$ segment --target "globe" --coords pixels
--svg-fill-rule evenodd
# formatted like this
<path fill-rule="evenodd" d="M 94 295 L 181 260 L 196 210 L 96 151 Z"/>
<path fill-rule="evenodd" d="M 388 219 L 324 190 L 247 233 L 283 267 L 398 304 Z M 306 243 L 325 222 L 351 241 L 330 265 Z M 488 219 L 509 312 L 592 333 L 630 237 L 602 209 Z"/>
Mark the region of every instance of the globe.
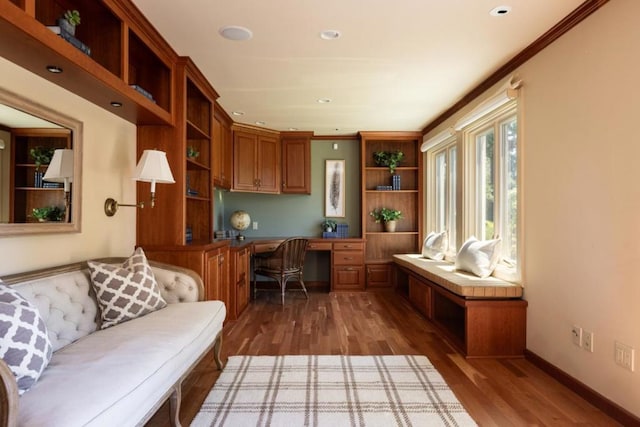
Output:
<path fill-rule="evenodd" d="M 243 240 L 244 236 L 240 233 L 245 230 L 250 226 L 251 220 L 250 216 L 247 212 L 240 210 L 233 212 L 230 218 L 230 223 L 232 227 L 240 232 L 236 239 Z"/>

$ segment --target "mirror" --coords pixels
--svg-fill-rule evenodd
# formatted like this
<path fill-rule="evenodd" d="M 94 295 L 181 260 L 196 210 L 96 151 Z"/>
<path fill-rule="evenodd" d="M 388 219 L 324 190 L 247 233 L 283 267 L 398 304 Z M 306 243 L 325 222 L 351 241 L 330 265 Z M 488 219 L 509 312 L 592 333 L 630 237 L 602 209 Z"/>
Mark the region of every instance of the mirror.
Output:
<path fill-rule="evenodd" d="M 22 234 L 80 232 L 80 211 L 82 143 L 82 123 L 65 115 L 0 88 L 0 236 Z"/>

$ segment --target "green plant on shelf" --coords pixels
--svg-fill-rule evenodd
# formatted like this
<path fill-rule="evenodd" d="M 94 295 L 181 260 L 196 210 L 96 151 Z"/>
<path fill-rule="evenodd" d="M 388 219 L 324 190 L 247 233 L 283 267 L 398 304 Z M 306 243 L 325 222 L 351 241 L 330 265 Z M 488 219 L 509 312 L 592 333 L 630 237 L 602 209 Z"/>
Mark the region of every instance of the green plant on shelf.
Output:
<path fill-rule="evenodd" d="M 393 174 L 400 163 L 404 157 L 404 153 L 399 150 L 394 151 L 379 151 L 373 153 L 373 157 L 376 165 L 380 166 L 384 166 L 388 167 L 391 174 Z"/>
<path fill-rule="evenodd" d="M 55 206 L 44 206 L 46 207 L 34 208 L 32 210 L 32 214 L 31 216 L 41 222 L 50 221 L 62 221 L 65 215 L 65 210 Z"/>
<path fill-rule="evenodd" d="M 188 148 L 187 146 L 187 157 L 191 159 L 196 159 L 200 154 L 193 146 L 189 146 Z"/>
<path fill-rule="evenodd" d="M 39 171 L 42 165 L 47 165 L 51 162 L 55 149 L 51 147 L 38 146 L 33 148 L 29 151 L 30 155 L 34 160 L 36 167 L 36 171 Z"/>
<path fill-rule="evenodd" d="M 402 218 L 402 212 L 398 210 L 385 208 L 384 207 L 379 209 L 375 209 L 369 213 L 374 219 L 376 223 L 384 222 L 395 221 Z"/>
<path fill-rule="evenodd" d="M 329 219 L 325 219 L 322 223 L 321 226 L 324 232 L 331 232 L 336 231 L 337 227 L 337 222 L 333 220 Z"/>
<path fill-rule="evenodd" d="M 67 10 L 64 14 L 63 16 L 65 20 L 66 20 L 74 27 L 80 24 L 81 22 L 80 14 L 78 10 Z"/>

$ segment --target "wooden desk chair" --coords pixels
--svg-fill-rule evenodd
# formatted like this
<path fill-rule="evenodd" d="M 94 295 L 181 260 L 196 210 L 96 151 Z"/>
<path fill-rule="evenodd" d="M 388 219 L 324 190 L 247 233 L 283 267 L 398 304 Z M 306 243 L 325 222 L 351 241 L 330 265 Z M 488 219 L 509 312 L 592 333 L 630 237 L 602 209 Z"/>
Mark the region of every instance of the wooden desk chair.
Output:
<path fill-rule="evenodd" d="M 254 299 L 258 288 L 257 290 L 256 276 L 259 275 L 269 277 L 278 281 L 280 287 L 282 303 L 284 306 L 285 293 L 287 282 L 291 279 L 297 279 L 308 300 L 308 294 L 303 279 L 303 270 L 305 255 L 308 244 L 308 239 L 295 237 L 284 240 L 273 252 L 262 254 L 256 254 L 254 258 Z"/>

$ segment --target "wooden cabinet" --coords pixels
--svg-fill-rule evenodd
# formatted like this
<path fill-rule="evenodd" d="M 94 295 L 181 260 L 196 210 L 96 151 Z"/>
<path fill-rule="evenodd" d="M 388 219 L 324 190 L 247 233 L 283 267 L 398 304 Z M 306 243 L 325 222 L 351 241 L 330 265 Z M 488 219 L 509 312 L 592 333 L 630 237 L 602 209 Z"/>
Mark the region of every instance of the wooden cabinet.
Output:
<path fill-rule="evenodd" d="M 175 180 L 175 184 L 158 185 L 156 191 L 156 207 L 152 209 L 137 209 L 138 245 L 161 245 L 172 244 L 176 245 L 209 243 L 213 238 L 213 182 L 211 169 L 212 159 L 212 141 L 214 137 L 213 115 L 215 99 L 219 96 L 194 64 L 187 58 L 181 58 L 177 60 L 175 89 L 176 97 L 176 126 L 138 126 L 138 157 L 146 149 L 158 149 L 165 151 Z M 149 183 L 137 183 L 138 194 L 143 196 L 149 193 Z M 187 157 L 188 149 L 198 153 L 198 157 Z"/>
<path fill-rule="evenodd" d="M 389 288 L 393 286 L 394 282 L 393 278 L 395 270 L 394 264 L 390 264 L 386 263 L 382 264 L 377 264 L 369 263 L 366 267 L 366 281 L 368 289 L 379 288 Z"/>
<path fill-rule="evenodd" d="M 206 245 L 160 246 L 145 245 L 143 248 L 148 259 L 175 265 L 193 270 L 202 278 L 204 285 L 204 300 L 222 300 L 228 307 L 230 303 L 229 286 L 229 242 L 219 242 Z"/>
<path fill-rule="evenodd" d="M 380 280 L 386 269 L 391 267 L 393 253 L 415 253 L 419 251 L 422 234 L 423 167 L 422 154 L 419 150 L 421 135 L 416 132 L 360 132 L 361 143 L 362 197 L 362 220 L 363 236 L 366 240 L 365 263 L 373 274 L 368 274 L 367 287 L 392 286 L 392 270 L 387 270 L 390 280 L 386 281 Z M 398 151 L 404 152 L 404 158 L 394 173 L 399 181 L 399 187 L 393 190 L 384 187 L 393 185 L 393 179 L 388 167 L 375 165 L 373 153 L 381 151 Z M 401 210 L 403 218 L 397 222 L 396 232 L 385 232 L 382 223 L 376 223 L 370 215 L 371 210 L 383 208 Z"/>
<path fill-rule="evenodd" d="M 134 5 L 130 2 L 117 0 L 94 1 L 88 0 L 52 0 L 46 1 L 24 0 L 1 0 L 0 5 L 0 56 L 5 58 L 133 123 L 164 125 L 173 123 L 172 98 L 172 71 L 177 55 Z M 50 30 L 47 26 L 57 26 L 57 20 L 69 9 L 79 10 L 83 23 L 77 27 L 75 38 L 91 51 L 83 51 Z M 63 69 L 63 73 L 53 74 L 46 70 L 48 66 L 57 66 Z M 120 103 L 120 107 L 114 107 L 111 103 Z"/>
<path fill-rule="evenodd" d="M 243 125 L 233 125 L 233 173 L 234 179 L 233 190 L 238 191 L 271 193 L 280 193 L 280 142 L 278 133 L 251 128 Z"/>
<path fill-rule="evenodd" d="M 333 243 L 332 258 L 332 278 L 331 291 L 360 291 L 365 290 L 364 243 L 360 241 L 358 242 L 339 242 Z"/>
<path fill-rule="evenodd" d="M 213 122 L 214 130 L 212 168 L 213 168 L 213 180 L 216 187 L 224 189 L 231 189 L 232 185 L 233 171 L 233 146 L 231 126 L 233 121 L 220 106 L 216 101 L 214 109 L 214 120 Z"/>
<path fill-rule="evenodd" d="M 231 248 L 231 253 L 230 292 L 233 296 L 229 307 L 228 312 L 231 319 L 235 319 L 242 313 L 249 303 L 250 295 L 250 265 L 251 247 L 248 243 L 247 245 L 239 248 Z"/>
<path fill-rule="evenodd" d="M 421 281 L 412 276 L 408 276 L 408 297 L 418 311 L 420 311 L 427 319 L 432 320 L 432 314 L 431 310 L 432 304 L 431 287 L 425 284 Z"/>
<path fill-rule="evenodd" d="M 311 160 L 310 145 L 313 132 L 281 132 L 282 156 L 282 193 L 293 194 L 311 194 Z"/>
<path fill-rule="evenodd" d="M 65 202 L 62 184 L 42 182 L 42 177 L 46 171 L 48 165 L 42 165 L 38 168 L 35 163 L 35 159 L 30 154 L 31 150 L 41 148 L 52 151 L 58 148 L 71 148 L 71 132 L 67 129 L 30 129 L 22 128 L 9 130 L 12 139 L 9 204 L 9 222 L 23 223 L 28 222 L 38 222 L 32 215 L 32 209 L 37 208 L 55 206 L 64 211 Z"/>

